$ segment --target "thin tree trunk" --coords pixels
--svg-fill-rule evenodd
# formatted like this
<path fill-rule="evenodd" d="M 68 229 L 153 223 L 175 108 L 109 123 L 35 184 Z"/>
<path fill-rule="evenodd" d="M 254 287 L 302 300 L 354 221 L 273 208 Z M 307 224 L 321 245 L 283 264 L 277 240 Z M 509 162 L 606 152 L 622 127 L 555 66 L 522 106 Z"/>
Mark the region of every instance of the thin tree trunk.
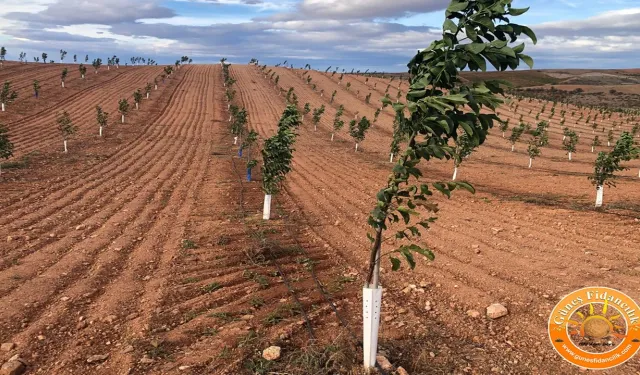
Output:
<path fill-rule="evenodd" d="M 64 152 L 66 153 L 68 152 L 67 147 L 67 140 L 65 140 L 63 141 L 64 147 Z"/>
<path fill-rule="evenodd" d="M 101 125 L 99 128 L 99 136 L 102 137 L 103 133 L 103 128 Z"/>
<path fill-rule="evenodd" d="M 529 167 L 527 168 L 531 169 L 532 165 L 532 158 L 530 158 L 529 161 Z"/>

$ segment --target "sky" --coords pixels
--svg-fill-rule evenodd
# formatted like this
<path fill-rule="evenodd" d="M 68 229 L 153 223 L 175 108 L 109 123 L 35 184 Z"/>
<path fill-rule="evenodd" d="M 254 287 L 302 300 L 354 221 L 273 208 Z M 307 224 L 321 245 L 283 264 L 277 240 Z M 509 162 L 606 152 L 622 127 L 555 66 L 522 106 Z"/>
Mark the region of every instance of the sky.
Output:
<path fill-rule="evenodd" d="M 44 52 L 59 62 L 59 49 L 69 51 L 65 61 L 71 60 L 73 55 L 105 58 L 116 54 L 125 63 L 132 56 L 151 58 L 162 64 L 170 64 L 183 55 L 191 57 L 195 63 L 213 63 L 225 56 L 232 63 L 246 63 L 253 58 L 270 65 L 287 60 L 297 67 L 309 64 L 314 68 L 323 70 L 330 66 L 348 69 L 403 72 L 414 53 L 440 37 L 444 12 L 450 0 L 102 0 L 0 0 L 0 44 L 7 49 L 7 59 L 16 61 L 20 52 L 26 52 L 29 61 Z M 535 59 L 535 68 L 640 68 L 640 0 L 514 0 L 513 6 L 518 8 L 531 7 L 529 12 L 511 21 L 531 27 L 539 38 L 538 45 L 527 44 L 525 52 Z"/>

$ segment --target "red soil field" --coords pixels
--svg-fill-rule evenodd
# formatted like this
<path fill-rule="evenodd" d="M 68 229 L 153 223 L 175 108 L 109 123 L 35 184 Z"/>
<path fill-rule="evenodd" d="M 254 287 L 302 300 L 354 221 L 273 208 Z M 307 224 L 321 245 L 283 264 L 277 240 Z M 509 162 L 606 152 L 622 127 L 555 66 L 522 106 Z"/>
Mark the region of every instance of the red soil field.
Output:
<path fill-rule="evenodd" d="M 261 221 L 262 196 L 259 171 L 249 183 L 229 129 L 221 66 L 195 65 L 181 68 L 120 125 L 116 102 L 161 74 L 159 67 L 122 67 L 94 75 L 90 66 L 85 82 L 79 79 L 78 67 L 71 66 L 65 90 L 58 87 L 61 65 L 6 64 L 0 76 L 15 83 L 21 97 L 0 116 L 16 146 L 16 160 L 29 153 L 31 160 L 27 168 L 3 168 L 0 183 L 0 340 L 17 344 L 11 352 L 0 352 L 0 362 L 18 353 L 28 363 L 27 374 L 229 374 L 250 373 L 262 349 L 273 344 L 282 346 L 284 358 L 312 343 L 337 343 L 347 339 L 354 348 L 361 329 L 361 292 L 368 254 L 367 217 L 391 169 L 388 152 L 394 112 L 386 108 L 357 151 L 344 128 L 330 141 L 333 117 L 339 105 L 344 105 L 346 121 L 357 115 L 372 119 L 389 80 L 350 76 L 339 86 L 338 77 L 312 71 L 315 93 L 302 77 L 303 71 L 278 68 L 279 89 L 254 66 L 231 66 L 231 75 L 237 80 L 235 104 L 247 108 L 250 127 L 264 139 L 274 134 L 286 100 L 279 90 L 294 87 L 299 103 L 327 109 L 316 132 L 308 115 L 299 130 L 293 167 L 282 192 L 274 197 L 273 220 Z M 622 290 L 636 300 L 640 297 L 640 205 L 639 161 L 631 161 L 614 188 L 605 188 L 605 210 L 594 211 L 595 189 L 587 179 L 596 156 L 590 149 L 592 129 L 578 120 L 580 110 L 568 106 L 565 125 L 582 135 L 572 162 L 561 149 L 560 104 L 550 129 L 550 143 L 529 169 L 525 142 L 519 142 L 514 150 L 495 128 L 485 144 L 460 166 L 459 177 L 475 185 L 477 194 L 456 192 L 450 201 L 438 196 L 439 218 L 422 240 L 437 254 L 434 263 L 419 258 L 417 269 L 391 272 L 389 261 L 383 260 L 382 281 L 384 289 L 380 348 L 392 362 L 414 374 L 444 373 L 449 374 L 581 374 L 557 355 L 549 344 L 546 326 L 551 309 L 563 295 L 585 286 L 604 285 Z M 65 155 L 54 125 L 56 111 L 67 110 L 80 129 Z M 531 124 L 543 102 L 523 100 L 516 114 L 505 105 L 498 111 L 514 125 L 521 114 Z M 436 161 L 423 166 L 424 181 L 449 180 L 453 171 L 453 163 Z M 111 115 L 105 138 L 98 138 L 94 107 L 99 104 Z M 486 307 L 496 301 L 505 305 L 510 314 L 495 321 L 482 316 Z M 640 371 L 637 358 L 604 374 L 628 374 Z M 606 144 L 606 130 L 622 120 L 616 113 L 595 131 Z M 41 79 L 42 95 L 37 101 L 29 96 L 32 79 Z M 348 373 L 360 364 L 358 358 L 335 373 Z M 108 358 L 88 364 L 88 357 L 108 354 Z M 615 137 L 633 125 L 625 120 Z M 394 239 L 388 239 L 383 250 L 393 250 Z M 388 91 L 395 101 L 398 81 Z M 468 310 L 480 311 L 480 317 L 470 317 Z M 330 103 L 332 90 L 339 90 L 334 102 Z M 372 91 L 371 104 L 363 100 Z M 548 119 L 551 105 L 541 117 Z"/>

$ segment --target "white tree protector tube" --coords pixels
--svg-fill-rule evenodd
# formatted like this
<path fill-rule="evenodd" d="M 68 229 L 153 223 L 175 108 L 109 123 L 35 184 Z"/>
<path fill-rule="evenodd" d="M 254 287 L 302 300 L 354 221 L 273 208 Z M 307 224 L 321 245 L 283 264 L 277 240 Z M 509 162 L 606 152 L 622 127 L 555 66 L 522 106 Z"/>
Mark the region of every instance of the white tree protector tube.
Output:
<path fill-rule="evenodd" d="M 263 220 L 270 220 L 271 204 L 271 200 L 272 196 L 269 194 L 265 194 L 264 204 L 263 211 Z"/>
<path fill-rule="evenodd" d="M 335 140 L 334 139 L 334 133 L 332 133 L 331 136 L 331 141 Z"/>
<path fill-rule="evenodd" d="M 533 167 L 532 166 L 532 158 L 530 158 L 529 161 L 529 168 Z"/>
<path fill-rule="evenodd" d="M 234 145 L 238 144 L 237 143 L 238 138 L 236 135 L 234 138 Z"/>
<path fill-rule="evenodd" d="M 511 151 L 514 152 L 515 146 L 513 143 L 512 146 Z"/>
<path fill-rule="evenodd" d="M 596 192 L 597 193 L 595 207 L 601 207 L 603 203 L 603 194 L 604 186 L 598 186 Z"/>
<path fill-rule="evenodd" d="M 455 181 L 457 177 L 458 169 L 456 166 L 454 169 L 453 177 L 452 175 L 452 180 Z"/>
<path fill-rule="evenodd" d="M 394 155 L 394 153 L 391 153 L 390 156 L 390 163 L 393 163 Z"/>
<path fill-rule="evenodd" d="M 135 106 L 136 104 L 136 110 L 140 109 L 139 108 L 139 105 L 136 101 Z"/>
<path fill-rule="evenodd" d="M 1 103 L 1 109 L 3 113 L 5 110 L 5 104 L 3 103 Z"/>
<path fill-rule="evenodd" d="M 101 125 L 99 128 L 99 136 L 102 137 L 103 133 L 103 128 Z"/>
<path fill-rule="evenodd" d="M 360 144 L 356 143 L 355 148 L 356 153 L 358 151 L 358 147 L 359 145 Z"/>
<path fill-rule="evenodd" d="M 382 288 L 378 287 L 377 289 L 367 288 L 363 288 L 363 341 L 364 367 L 367 369 L 375 367 L 376 361 L 379 328 L 382 296 Z"/>
<path fill-rule="evenodd" d="M 68 150 L 67 149 L 67 140 L 65 140 L 63 141 L 64 147 L 64 151 L 66 154 Z"/>
<path fill-rule="evenodd" d="M 569 161 L 573 160 L 572 159 L 572 154 L 570 151 L 568 154 Z"/>
<path fill-rule="evenodd" d="M 125 119 L 125 115 L 123 114 L 121 118 L 121 121 L 124 125 Z"/>

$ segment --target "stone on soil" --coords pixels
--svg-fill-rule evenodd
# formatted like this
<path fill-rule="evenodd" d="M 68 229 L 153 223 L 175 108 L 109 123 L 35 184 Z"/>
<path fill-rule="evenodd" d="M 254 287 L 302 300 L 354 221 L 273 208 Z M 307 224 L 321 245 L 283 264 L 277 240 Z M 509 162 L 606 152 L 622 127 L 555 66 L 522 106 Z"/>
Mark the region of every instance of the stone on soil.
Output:
<path fill-rule="evenodd" d="M 492 319 L 497 319 L 504 316 L 508 315 L 508 311 L 506 307 L 499 303 L 495 303 L 487 307 L 486 311 L 487 317 L 491 318 Z"/>
<path fill-rule="evenodd" d="M 271 346 L 263 350 L 263 355 L 262 353 L 263 358 L 267 360 L 272 361 L 279 359 L 281 355 L 281 348 L 277 346 Z"/>
<path fill-rule="evenodd" d="M 87 363 L 95 363 L 105 361 L 109 356 L 109 354 L 106 354 L 102 355 L 93 355 L 87 358 Z"/>

